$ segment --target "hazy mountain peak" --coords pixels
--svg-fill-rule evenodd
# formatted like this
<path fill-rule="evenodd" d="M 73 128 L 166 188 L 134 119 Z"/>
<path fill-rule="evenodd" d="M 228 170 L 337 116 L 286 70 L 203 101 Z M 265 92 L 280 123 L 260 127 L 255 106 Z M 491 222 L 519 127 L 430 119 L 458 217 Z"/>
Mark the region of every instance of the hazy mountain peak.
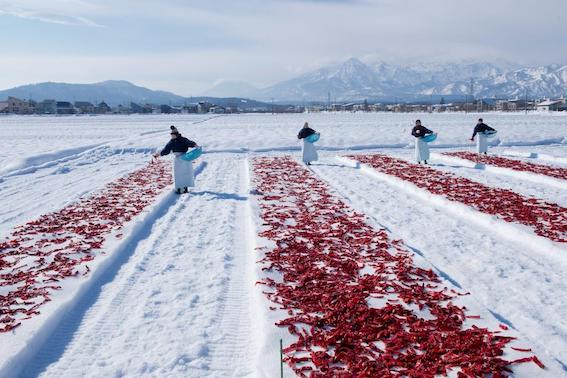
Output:
<path fill-rule="evenodd" d="M 128 81 L 124 80 L 107 80 L 95 84 L 98 85 L 105 86 L 122 87 L 137 87 L 136 85 Z"/>
<path fill-rule="evenodd" d="M 246 82 L 237 80 L 221 80 L 203 94 L 210 96 L 219 97 L 242 97 L 255 98 L 258 93 L 258 88 Z"/>

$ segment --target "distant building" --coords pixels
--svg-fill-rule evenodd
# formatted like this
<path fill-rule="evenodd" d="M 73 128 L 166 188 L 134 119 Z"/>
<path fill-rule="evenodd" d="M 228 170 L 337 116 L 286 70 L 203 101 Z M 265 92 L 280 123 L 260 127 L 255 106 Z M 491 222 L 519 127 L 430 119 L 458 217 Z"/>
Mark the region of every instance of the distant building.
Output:
<path fill-rule="evenodd" d="M 57 102 L 54 100 L 45 100 L 36 104 L 35 113 L 38 114 L 57 114 Z"/>
<path fill-rule="evenodd" d="M 565 103 L 565 99 L 557 100 L 549 100 L 549 99 L 541 102 L 536 105 L 538 111 L 546 112 L 551 111 L 558 111 L 562 109 L 560 108 L 564 108 Z"/>
<path fill-rule="evenodd" d="M 491 111 L 495 109 L 496 100 L 492 99 L 477 99 L 475 103 L 477 112 Z"/>
<path fill-rule="evenodd" d="M 190 104 L 188 105 L 184 105 L 182 108 L 182 113 L 185 114 L 193 114 L 198 112 L 198 105 L 194 104 Z"/>
<path fill-rule="evenodd" d="M 132 114 L 131 109 L 130 107 L 120 104 L 111 111 L 115 114 Z"/>
<path fill-rule="evenodd" d="M 354 103 L 348 103 L 343 105 L 343 110 L 346 111 L 353 111 L 356 104 Z"/>
<path fill-rule="evenodd" d="M 319 113 L 326 109 L 324 108 L 326 107 L 319 105 L 311 105 L 307 107 L 307 109 L 309 113 Z M 271 111 L 273 112 L 277 111 L 275 109 Z"/>
<path fill-rule="evenodd" d="M 214 106 L 214 105 L 206 101 L 202 101 L 197 104 L 197 113 L 202 114 L 209 113 L 210 108 Z"/>
<path fill-rule="evenodd" d="M 431 105 L 431 111 L 439 113 L 448 111 L 452 106 L 453 104 L 450 103 L 448 104 L 443 101 L 443 103 Z"/>
<path fill-rule="evenodd" d="M 8 102 L 6 101 L 2 101 L 4 102 L 0 102 L 0 114 L 3 113 L 7 113 L 8 106 Z"/>
<path fill-rule="evenodd" d="M 34 110 L 33 106 L 27 101 L 14 97 L 9 96 L 7 102 L 8 104 L 6 112 L 14 114 L 32 114 Z"/>
<path fill-rule="evenodd" d="M 408 109 L 407 104 L 393 104 L 391 108 L 391 111 L 398 113 L 408 112 Z"/>
<path fill-rule="evenodd" d="M 111 112 L 111 110 L 110 106 L 103 101 L 104 102 L 99 103 L 95 109 L 95 113 L 100 114 L 106 114 Z"/>
<path fill-rule="evenodd" d="M 56 113 L 60 115 L 66 115 L 75 114 L 75 110 L 73 105 L 69 102 L 65 101 L 60 101 L 56 102 Z"/>
<path fill-rule="evenodd" d="M 95 111 L 95 107 L 92 103 L 83 101 L 76 101 L 74 104 L 77 113 L 82 114 L 93 114 Z"/>
<path fill-rule="evenodd" d="M 495 110 L 498 111 L 516 111 L 518 110 L 518 106 L 517 101 L 513 100 L 497 100 L 495 103 Z"/>
<path fill-rule="evenodd" d="M 160 112 L 163 114 L 177 114 L 182 113 L 182 108 L 178 106 L 162 105 L 160 105 Z"/>
<path fill-rule="evenodd" d="M 369 111 L 378 112 L 382 111 L 386 111 L 386 107 L 385 105 L 380 103 L 376 103 L 376 104 L 369 105 Z"/>
<path fill-rule="evenodd" d="M 224 107 L 220 106 L 214 106 L 209 109 L 209 113 L 218 114 L 223 114 L 227 111 L 226 110 Z"/>
<path fill-rule="evenodd" d="M 148 104 L 144 105 L 143 106 L 136 103 L 131 102 L 130 104 L 130 108 L 132 113 L 141 114 L 151 114 L 152 112 L 152 107 L 149 105 Z"/>

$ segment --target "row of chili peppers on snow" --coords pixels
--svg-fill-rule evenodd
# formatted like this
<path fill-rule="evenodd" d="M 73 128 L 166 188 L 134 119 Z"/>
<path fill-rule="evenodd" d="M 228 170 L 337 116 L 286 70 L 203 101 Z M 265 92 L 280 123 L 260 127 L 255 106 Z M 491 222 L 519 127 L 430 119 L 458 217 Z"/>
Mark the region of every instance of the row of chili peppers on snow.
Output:
<path fill-rule="evenodd" d="M 59 283 L 66 278 L 86 275 L 89 271 L 88 263 L 98 255 L 103 244 L 109 235 L 120 237 L 119 230 L 128 222 L 154 201 L 156 197 L 171 181 L 171 174 L 165 163 L 156 161 L 109 184 L 100 192 L 65 207 L 58 211 L 41 216 L 37 219 L 15 228 L 10 236 L 0 243 L 0 333 L 10 331 L 19 326 L 22 321 L 39 314 L 40 307 L 51 299 L 52 292 L 61 288 Z"/>
<path fill-rule="evenodd" d="M 567 168 L 548 166 L 550 165 L 535 164 L 518 160 L 501 157 L 484 155 L 473 153 L 471 152 L 459 151 L 457 152 L 452 152 L 444 153 L 444 155 L 457 157 L 463 159 L 475 162 L 476 163 L 511 169 L 517 171 L 521 171 L 544 175 L 558 179 L 567 180 Z"/>
<path fill-rule="evenodd" d="M 254 158 L 252 165 L 256 196 L 263 224 L 259 233 L 266 246 L 260 248 L 264 257 L 259 261 L 265 274 L 261 281 L 265 294 L 274 304 L 271 310 L 282 309 L 287 314 L 277 325 L 288 329 L 296 340 L 284 349 L 284 359 L 298 376 L 327 377 L 432 377 L 458 371 L 458 377 L 476 377 L 491 374 L 495 377 L 506 377 L 512 363 L 533 361 L 543 366 L 535 356 L 510 362 L 503 358 L 504 349 L 513 338 L 502 335 L 500 330 L 492 331 L 471 324 L 465 308 L 455 303 L 461 294 L 447 288 L 432 269 L 419 267 L 413 260 L 412 255 L 400 240 L 392 240 L 385 230 L 372 228 L 362 214 L 356 213 L 330 192 L 325 184 L 304 167 L 288 157 Z"/>
<path fill-rule="evenodd" d="M 411 163 L 405 160 L 396 158 L 381 154 L 355 155 L 348 157 L 369 166 L 378 171 L 412 183 L 418 187 L 451 200 L 465 204 L 481 212 L 493 215 L 507 222 L 515 222 L 532 228 L 536 234 L 554 241 L 563 243 L 567 242 L 567 209 L 556 204 L 547 202 L 541 199 L 523 196 L 513 191 L 507 189 L 490 187 L 466 178 L 434 169 L 428 166 Z"/>

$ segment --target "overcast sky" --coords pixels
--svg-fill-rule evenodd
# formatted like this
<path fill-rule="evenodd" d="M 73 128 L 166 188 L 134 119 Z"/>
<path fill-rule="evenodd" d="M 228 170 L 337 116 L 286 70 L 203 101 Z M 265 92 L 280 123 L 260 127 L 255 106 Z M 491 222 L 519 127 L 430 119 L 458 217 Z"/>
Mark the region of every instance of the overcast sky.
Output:
<path fill-rule="evenodd" d="M 567 63 L 567 0 L 533 1 L 529 0 L 215 0 L 0 0 L 0 89 L 30 83 L 49 81 L 87 83 L 120 78 L 154 89 L 169 90 L 185 96 L 201 94 L 220 80 L 243 80 L 258 86 L 265 86 L 310 70 L 351 57 L 369 57 L 395 63 L 417 59 L 449 61 L 467 59 L 486 61 L 502 60 L 523 64 Z"/>

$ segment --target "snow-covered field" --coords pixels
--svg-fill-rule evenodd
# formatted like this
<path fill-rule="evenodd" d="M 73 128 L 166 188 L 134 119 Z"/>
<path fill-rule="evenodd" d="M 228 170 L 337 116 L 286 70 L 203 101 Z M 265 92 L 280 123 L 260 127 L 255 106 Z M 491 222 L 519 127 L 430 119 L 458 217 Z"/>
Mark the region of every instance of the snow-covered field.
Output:
<path fill-rule="evenodd" d="M 113 116 L 81 117 L 0 117 L 0 238 L 9 238 L 16 227 L 94 195 L 111 183 L 151 161 L 150 155 L 168 141 L 168 126 L 174 124 L 186 136 L 204 146 L 205 154 L 196 164 L 196 186 L 191 194 L 178 197 L 166 190 L 121 229 L 121 237 L 106 240 L 88 275 L 66 278 L 62 289 L 50 292 L 50 301 L 11 331 L 0 333 L 0 377 L 154 376 L 205 377 L 247 376 L 275 377 L 280 375 L 279 342 L 283 338 L 284 348 L 297 340 L 286 328 L 273 325 L 287 314 L 266 298 L 257 282 L 267 276 L 258 262 L 263 255 L 256 247 L 272 244 L 257 236 L 263 225 L 254 184 L 253 160 L 258 157 L 291 155 L 299 159 L 298 130 L 306 120 L 323 136 L 318 144 L 320 159 L 308 172 L 326 184 L 331 193 L 353 209 L 365 215 L 373 228 L 386 230 L 392 239 L 401 239 L 419 266 L 435 271 L 445 286 L 471 295 L 455 301 L 481 317 L 475 324 L 492 329 L 504 324 L 507 334 L 519 338 L 514 347 L 531 348 L 547 369 L 541 369 L 533 363 L 512 364 L 515 377 L 567 377 L 567 243 L 553 242 L 524 225 L 512 224 L 458 204 L 432 197 L 425 191 L 353 164 L 340 156 L 379 153 L 411 161 L 414 143 L 409 133 L 416 117 L 440 136 L 433 146 L 432 168 L 491 187 L 507 189 L 527 198 L 534 197 L 567 208 L 567 176 L 563 179 L 469 163 L 441 154 L 450 151 L 473 151 L 473 145 L 468 141 L 479 114 L 349 114 Z M 567 114 L 497 114 L 479 115 L 499 132 L 490 151 L 493 155 L 567 169 Z M 505 359 L 512 360 L 533 355 L 506 349 Z M 0 300 L 11 288 L 0 275 Z M 284 366 L 285 377 L 295 375 L 289 366 Z M 0 328 L 6 311 L 0 307 Z M 7 273 L 0 263 L 0 274 Z"/>

